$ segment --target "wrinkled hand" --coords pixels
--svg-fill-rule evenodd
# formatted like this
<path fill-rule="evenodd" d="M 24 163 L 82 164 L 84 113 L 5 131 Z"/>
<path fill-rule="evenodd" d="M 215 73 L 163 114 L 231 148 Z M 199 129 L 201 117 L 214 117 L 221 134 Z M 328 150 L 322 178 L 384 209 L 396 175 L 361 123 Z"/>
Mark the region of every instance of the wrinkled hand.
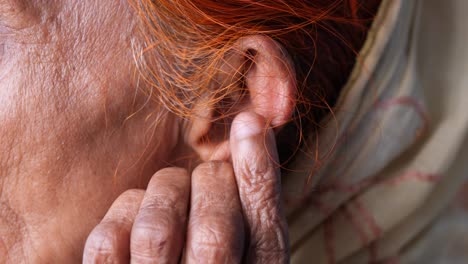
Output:
<path fill-rule="evenodd" d="M 280 190 L 280 179 L 274 135 L 270 128 L 265 134 L 265 121 L 261 117 L 251 113 L 241 113 L 235 119 L 232 126 L 230 141 L 232 164 L 219 161 L 211 161 L 199 165 L 190 176 L 185 169 L 171 168 L 162 169 L 153 176 L 146 190 L 130 190 L 121 195 L 113 204 L 101 222 L 94 229 L 86 241 L 83 263 L 177 263 L 181 261 L 187 263 L 287 263 L 289 259 L 287 228 L 281 203 Z"/>

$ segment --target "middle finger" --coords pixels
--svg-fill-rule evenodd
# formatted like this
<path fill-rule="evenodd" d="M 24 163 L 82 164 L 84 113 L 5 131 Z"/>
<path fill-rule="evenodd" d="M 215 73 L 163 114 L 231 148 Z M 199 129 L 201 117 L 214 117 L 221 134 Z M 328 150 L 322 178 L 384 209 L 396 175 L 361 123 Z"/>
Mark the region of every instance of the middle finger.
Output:
<path fill-rule="evenodd" d="M 232 167 L 229 163 L 217 161 L 213 161 L 202 164 L 195 169 L 192 175 L 192 183 L 191 206 L 187 236 L 186 257 L 186 263 L 240 263 L 242 257 L 244 236 L 243 231 L 243 220 L 239 197 Z"/>
<path fill-rule="evenodd" d="M 184 227 L 186 223 L 190 190 L 190 177 L 186 170 L 179 168 L 167 168 L 157 172 L 153 177 L 149 183 L 138 214 L 133 225 L 131 237 L 131 263 L 177 263 L 184 244 L 183 242 L 185 231 Z"/>

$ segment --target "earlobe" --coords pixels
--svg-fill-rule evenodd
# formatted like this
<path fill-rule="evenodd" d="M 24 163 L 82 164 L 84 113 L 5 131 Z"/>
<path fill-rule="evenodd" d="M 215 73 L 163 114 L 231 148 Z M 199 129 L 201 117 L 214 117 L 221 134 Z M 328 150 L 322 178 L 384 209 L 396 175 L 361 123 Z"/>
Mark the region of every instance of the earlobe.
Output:
<path fill-rule="evenodd" d="M 239 39 L 225 58 L 218 66 L 219 73 L 213 80 L 213 93 L 219 94 L 225 91 L 235 91 L 228 94 L 222 94 L 224 99 L 211 105 L 205 101 L 210 100 L 210 95 L 206 95 L 206 98 L 200 98 L 199 102 L 194 108 L 194 115 L 189 121 L 185 135 L 186 142 L 195 150 L 202 160 L 217 159 L 226 159 L 229 155 L 228 141 L 232 121 L 237 114 L 244 111 L 252 111 L 262 116 L 277 130 L 290 120 L 296 103 L 296 79 L 293 65 L 289 57 L 280 44 L 269 37 L 260 35 L 254 35 Z M 223 89 L 226 87 L 234 87 L 239 89 Z M 230 102 L 227 108 L 225 103 L 226 99 Z"/>

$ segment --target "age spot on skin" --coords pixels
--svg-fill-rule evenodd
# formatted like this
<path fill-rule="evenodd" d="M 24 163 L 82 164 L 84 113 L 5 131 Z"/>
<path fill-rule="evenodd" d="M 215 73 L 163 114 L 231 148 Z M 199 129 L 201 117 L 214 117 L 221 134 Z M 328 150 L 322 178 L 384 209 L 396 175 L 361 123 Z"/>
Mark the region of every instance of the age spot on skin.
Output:
<path fill-rule="evenodd" d="M 7 62 L 7 45 L 4 43 L 0 42 L 0 83 L 1 81 L 3 76 L 5 75 L 6 71 L 7 71 L 5 66 Z M 1 31 L 0 34 L 0 41 L 2 41 L 1 36 Z"/>
<path fill-rule="evenodd" d="M 2 63 L 5 52 L 5 45 L 4 43 L 0 43 L 0 63 Z"/>

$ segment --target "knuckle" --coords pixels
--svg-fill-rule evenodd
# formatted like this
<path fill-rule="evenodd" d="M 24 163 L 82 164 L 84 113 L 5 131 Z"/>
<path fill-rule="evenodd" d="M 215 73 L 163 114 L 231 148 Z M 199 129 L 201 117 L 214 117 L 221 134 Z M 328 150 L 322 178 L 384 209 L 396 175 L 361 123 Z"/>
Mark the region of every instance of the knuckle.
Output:
<path fill-rule="evenodd" d="M 90 235 L 87 240 L 85 246 L 84 257 L 85 263 L 113 263 L 119 260 L 119 255 L 121 252 L 119 247 L 119 243 L 121 238 L 121 230 L 118 225 L 111 223 L 102 223 L 95 228 Z"/>
<path fill-rule="evenodd" d="M 265 179 L 265 177 L 271 170 L 271 166 L 269 162 L 266 162 L 262 159 L 266 159 L 263 157 L 261 158 L 251 159 L 255 162 L 250 162 L 249 166 L 248 167 L 248 171 L 253 177 L 254 178 Z"/>
<path fill-rule="evenodd" d="M 140 208 L 140 214 L 147 212 L 158 212 L 158 215 L 170 215 L 175 213 L 177 217 L 181 218 L 185 216 L 188 205 L 188 190 L 182 189 L 178 186 L 170 184 L 171 185 L 161 186 L 157 193 L 148 193 L 145 199 Z"/>
<path fill-rule="evenodd" d="M 275 212 L 280 204 L 280 198 L 278 193 L 269 189 L 264 190 L 266 189 L 261 188 L 259 191 L 252 192 L 250 195 L 250 199 L 252 204 L 255 205 L 254 208 L 263 208 L 263 211 L 270 212 Z"/>
<path fill-rule="evenodd" d="M 240 169 L 238 173 L 239 181 L 238 180 L 239 189 L 241 189 L 247 199 L 253 202 L 258 204 L 262 207 L 267 203 L 271 201 L 275 201 L 276 202 L 281 191 L 280 180 L 276 176 L 275 169 L 270 166 L 264 166 L 257 164 L 244 164 Z"/>
<path fill-rule="evenodd" d="M 191 212 L 192 216 L 198 216 L 200 217 L 215 211 L 226 211 L 238 207 L 238 202 L 229 195 L 225 193 L 208 191 L 204 193 L 193 194 L 193 200 Z"/>
<path fill-rule="evenodd" d="M 136 257 L 145 259 L 150 258 L 155 258 L 160 255 L 167 249 L 174 232 L 173 227 L 170 220 L 166 218 L 162 217 L 156 221 L 148 219 L 142 218 L 135 222 L 135 224 L 132 230 L 131 241 L 131 251 L 132 257 Z"/>
<path fill-rule="evenodd" d="M 271 211 L 275 211 L 280 204 L 280 191 L 273 182 L 266 182 L 262 184 L 246 184 L 242 185 L 244 195 L 246 203 L 246 206 L 253 210 L 261 210 L 266 212 Z"/>
<path fill-rule="evenodd" d="M 217 217 L 212 217 L 210 218 L 206 218 L 200 221 L 193 221 L 189 227 L 191 231 L 191 250 L 201 255 L 215 252 L 220 253 L 231 251 L 236 252 L 241 252 L 242 239 L 243 237 L 238 230 L 243 230 L 241 225 L 232 224 L 230 221 L 222 221 Z"/>
<path fill-rule="evenodd" d="M 163 187 L 167 190 L 165 190 L 159 194 L 152 194 L 147 196 L 145 202 L 141 207 L 140 211 L 153 210 L 170 210 L 178 207 L 178 205 L 180 201 L 179 196 L 180 196 L 179 191 L 180 190 L 174 190 L 174 188 L 168 187 Z M 163 195 L 167 193 L 171 195 Z"/>
<path fill-rule="evenodd" d="M 265 165 L 264 162 L 245 162 L 239 169 L 241 181 L 239 181 L 248 187 L 256 188 L 265 187 L 271 187 L 277 184 L 278 180 L 275 176 L 274 168 L 269 165 Z"/>

